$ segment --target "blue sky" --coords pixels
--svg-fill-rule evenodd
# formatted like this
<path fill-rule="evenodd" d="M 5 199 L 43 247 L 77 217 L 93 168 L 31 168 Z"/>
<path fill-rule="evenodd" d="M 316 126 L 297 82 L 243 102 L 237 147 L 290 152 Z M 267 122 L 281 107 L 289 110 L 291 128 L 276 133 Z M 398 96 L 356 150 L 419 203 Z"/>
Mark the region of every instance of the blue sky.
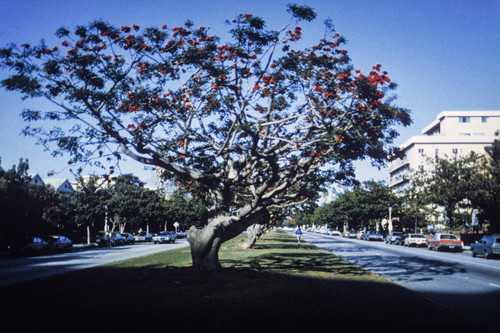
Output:
<path fill-rule="evenodd" d="M 380 63 L 394 82 L 398 83 L 396 104 L 411 110 L 414 122 L 410 127 L 401 129 L 397 144 L 404 142 L 411 136 L 416 135 L 443 110 L 500 110 L 500 0 L 323 0 L 319 1 L 267 0 L 240 1 L 156 0 L 115 1 L 89 0 L 74 1 L 70 0 L 0 0 L 0 46 L 5 46 L 12 42 L 34 44 L 44 38 L 49 44 L 61 42 L 55 38 L 55 31 L 62 26 L 69 28 L 86 24 L 96 19 L 102 19 L 116 25 L 160 26 L 165 23 L 171 26 L 182 25 L 188 18 L 198 25 L 210 27 L 215 34 L 222 35 L 225 31 L 224 21 L 242 13 L 251 13 L 264 18 L 269 28 L 279 28 L 287 21 L 286 4 L 293 2 L 312 6 L 319 15 L 314 23 L 302 23 L 304 42 L 311 46 L 322 37 L 324 19 L 331 19 L 335 27 L 348 41 L 347 48 L 355 67 L 367 73 L 373 65 Z M 23 108 L 35 105 L 36 101 L 21 101 L 18 95 L 0 90 L 0 155 L 2 168 L 11 168 L 21 157 L 29 159 L 31 173 L 38 173 L 44 178 L 49 171 L 55 171 L 57 178 L 72 178 L 64 158 L 54 158 L 40 146 L 35 145 L 37 139 L 19 135 L 25 125 L 19 115 Z M 367 163 L 359 163 L 358 179 L 386 180 L 387 170 L 374 169 Z M 152 174 L 137 162 L 131 161 L 121 166 L 123 173 L 134 172 L 149 184 L 153 182 Z"/>

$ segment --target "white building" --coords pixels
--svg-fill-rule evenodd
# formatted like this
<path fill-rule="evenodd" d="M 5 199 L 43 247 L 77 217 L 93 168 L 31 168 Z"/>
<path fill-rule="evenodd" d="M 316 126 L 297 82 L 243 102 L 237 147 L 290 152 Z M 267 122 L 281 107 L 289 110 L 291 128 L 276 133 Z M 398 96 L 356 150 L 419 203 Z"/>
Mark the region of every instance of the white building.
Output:
<path fill-rule="evenodd" d="M 410 172 L 423 169 L 430 170 L 432 166 L 430 160 L 437 156 L 441 158 L 466 156 L 473 151 L 481 155 L 485 155 L 485 147 L 490 146 L 495 139 L 495 132 L 500 130 L 500 111 L 444 111 L 437 116 L 436 120 L 422 130 L 422 135 L 412 137 L 399 147 L 404 153 L 404 157 L 390 161 L 389 168 L 388 185 L 396 193 L 402 193 L 409 185 L 409 177 Z"/>

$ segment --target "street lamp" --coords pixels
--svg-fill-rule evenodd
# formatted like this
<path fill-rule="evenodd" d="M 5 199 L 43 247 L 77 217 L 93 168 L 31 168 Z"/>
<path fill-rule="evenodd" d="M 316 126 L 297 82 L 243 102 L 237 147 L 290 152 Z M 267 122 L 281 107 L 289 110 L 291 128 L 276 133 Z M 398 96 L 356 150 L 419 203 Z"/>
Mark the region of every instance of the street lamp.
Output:
<path fill-rule="evenodd" d="M 393 228 L 392 223 L 392 208 L 393 207 L 389 206 L 389 212 L 388 227 L 388 231 L 391 232 Z"/>

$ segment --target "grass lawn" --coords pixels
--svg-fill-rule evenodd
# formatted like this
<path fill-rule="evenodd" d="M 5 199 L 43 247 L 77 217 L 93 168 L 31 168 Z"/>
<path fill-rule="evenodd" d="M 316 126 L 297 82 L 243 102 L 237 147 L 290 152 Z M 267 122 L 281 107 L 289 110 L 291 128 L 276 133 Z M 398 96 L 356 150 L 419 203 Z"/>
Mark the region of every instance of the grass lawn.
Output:
<path fill-rule="evenodd" d="M 174 250 L 1 288 L 1 315 L 3 331 L 33 329 L 80 331 L 145 331 L 154 330 L 161 331 L 184 330 L 237 332 L 246 331 L 269 331 L 336 330 L 343 326 L 354 332 L 365 329 L 369 332 L 380 331 L 388 332 L 403 331 L 408 327 L 415 329 L 439 325 L 427 332 L 434 332 L 442 328 L 447 332 L 467 331 L 473 332 L 481 327 L 457 314 L 435 304 L 412 292 L 347 262 L 308 243 L 297 244 L 292 236 L 283 232 L 273 232 L 262 237 L 251 250 L 240 250 L 241 237 L 223 245 L 220 254 L 221 262 L 225 269 L 217 273 L 195 274 L 190 270 L 191 260 L 188 248 Z"/>

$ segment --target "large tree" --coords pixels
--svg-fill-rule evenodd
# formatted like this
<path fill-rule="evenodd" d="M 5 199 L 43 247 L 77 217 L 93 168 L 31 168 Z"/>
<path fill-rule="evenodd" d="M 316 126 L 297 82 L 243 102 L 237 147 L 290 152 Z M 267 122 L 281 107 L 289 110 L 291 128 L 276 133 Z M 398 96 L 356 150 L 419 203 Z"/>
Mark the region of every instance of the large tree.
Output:
<path fill-rule="evenodd" d="M 24 110 L 25 121 L 41 120 L 67 122 L 74 126 L 60 127 L 29 128 L 25 131 L 41 137 L 44 143 L 56 143 L 55 153 L 70 152 L 72 163 L 90 160 L 94 157 L 119 159 L 124 155 L 145 164 L 164 170 L 164 175 L 185 183 L 198 181 L 212 197 L 207 224 L 202 228 L 191 228 L 188 235 L 194 267 L 200 269 L 219 269 L 218 251 L 222 243 L 234 237 L 251 225 L 266 219 L 269 209 L 313 196 L 319 185 L 354 178 L 353 160 L 369 158 L 377 165 L 384 164 L 396 135 L 395 126 L 411 124 L 409 112 L 393 105 L 386 93 L 396 86 L 378 64 L 366 75 L 354 69 L 344 45 L 345 41 L 327 21 L 325 32 L 316 45 L 302 49 L 294 49 L 302 35 L 302 28 L 295 25 L 300 21 L 311 21 L 317 16 L 311 8 L 289 5 L 291 19 L 282 29 L 270 30 L 260 17 L 242 13 L 229 22 L 229 40 L 225 42 L 210 33 L 210 28 L 196 27 L 189 21 L 181 27 L 142 28 L 136 25 L 116 27 L 101 21 L 78 27 L 72 33 L 66 28 L 59 29 L 60 45 L 13 45 L 0 50 L 1 66 L 12 73 L 1 83 L 7 90 L 18 91 L 28 98 L 45 98 L 54 103 L 55 110 Z"/>

